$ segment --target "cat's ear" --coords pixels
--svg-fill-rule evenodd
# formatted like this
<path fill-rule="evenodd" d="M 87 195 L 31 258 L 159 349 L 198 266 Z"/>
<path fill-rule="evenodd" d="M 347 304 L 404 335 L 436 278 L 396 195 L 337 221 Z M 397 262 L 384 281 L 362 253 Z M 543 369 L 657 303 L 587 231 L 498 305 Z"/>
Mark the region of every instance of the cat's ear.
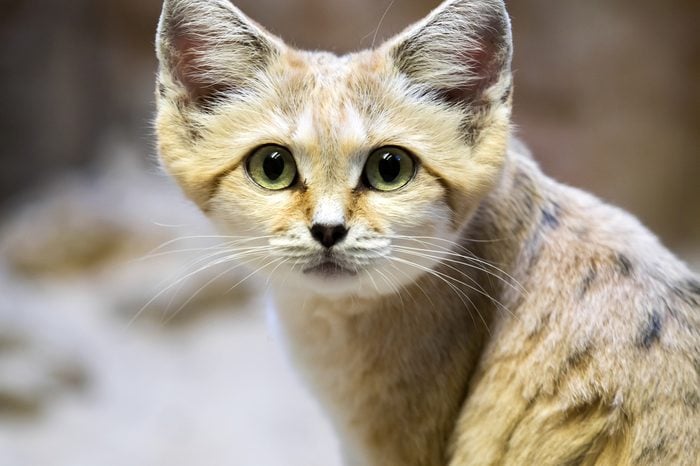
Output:
<path fill-rule="evenodd" d="M 506 100 L 510 93 L 511 80 L 510 67 L 512 52 L 510 22 L 503 0 L 447 0 L 428 16 L 385 44 L 396 68 L 412 80 L 426 86 L 451 103 L 486 103 L 493 100 Z"/>
<path fill-rule="evenodd" d="M 224 94 L 244 89 L 248 81 L 260 70 L 264 68 L 283 46 L 282 42 L 247 17 L 227 0 L 165 0 L 158 28 L 157 39 L 157 53 L 160 64 L 161 93 L 165 92 L 165 83 L 181 88 L 190 102 L 198 106 L 209 105 Z"/>

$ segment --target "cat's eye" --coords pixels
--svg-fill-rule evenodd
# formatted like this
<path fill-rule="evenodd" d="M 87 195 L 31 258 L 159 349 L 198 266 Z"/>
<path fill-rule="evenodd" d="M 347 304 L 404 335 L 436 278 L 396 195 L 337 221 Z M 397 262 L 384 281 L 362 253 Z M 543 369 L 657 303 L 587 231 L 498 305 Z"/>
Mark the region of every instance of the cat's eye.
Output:
<path fill-rule="evenodd" d="M 246 168 L 251 179 L 256 183 L 262 187 L 271 190 L 281 190 L 289 187 L 295 182 L 297 174 L 297 169 L 294 159 L 289 150 L 283 147 L 275 145 L 267 145 L 256 149 L 247 161 Z"/>
<path fill-rule="evenodd" d="M 403 150 L 397 147 L 383 147 L 372 152 L 367 160 L 364 171 L 364 175 L 365 181 L 370 187 L 380 191 L 394 191 L 406 185 L 413 177 L 415 173 L 415 163 L 413 157 Z"/>

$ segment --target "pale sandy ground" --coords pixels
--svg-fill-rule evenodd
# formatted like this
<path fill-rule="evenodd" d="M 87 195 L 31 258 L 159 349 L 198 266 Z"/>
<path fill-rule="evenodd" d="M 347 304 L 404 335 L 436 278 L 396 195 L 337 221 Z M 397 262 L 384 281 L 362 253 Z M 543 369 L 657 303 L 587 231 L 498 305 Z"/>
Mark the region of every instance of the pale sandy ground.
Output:
<path fill-rule="evenodd" d="M 181 276 L 184 267 L 198 257 L 196 252 L 170 254 L 136 262 L 131 261 L 172 237 L 210 233 L 202 219 L 161 176 L 141 174 L 142 168 L 127 161 L 115 164 L 95 180 L 72 179 L 48 189 L 18 215 L 6 220 L 1 232 L 2 260 L 0 266 L 0 466 L 233 466 L 333 466 L 339 464 L 336 441 L 330 427 L 289 366 L 277 337 L 268 329 L 262 290 L 248 283 L 227 295 L 229 284 L 241 277 L 234 272 L 214 281 L 169 323 L 166 318 L 218 272 L 203 272 L 188 280 L 178 293 L 168 292 L 154 302 L 130 325 L 134 313 L 169 282 L 163 278 Z M 170 245 L 167 250 L 205 246 L 207 241 L 192 239 Z M 92 241 L 99 250 L 118 250 L 100 258 L 87 246 Z"/>

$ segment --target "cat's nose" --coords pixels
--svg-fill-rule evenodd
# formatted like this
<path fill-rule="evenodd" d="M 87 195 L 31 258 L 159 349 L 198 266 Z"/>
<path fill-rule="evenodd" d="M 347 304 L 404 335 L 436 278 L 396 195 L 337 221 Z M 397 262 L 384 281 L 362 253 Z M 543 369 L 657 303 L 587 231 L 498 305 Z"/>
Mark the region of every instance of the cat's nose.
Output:
<path fill-rule="evenodd" d="M 310 231 L 313 238 L 327 248 L 330 248 L 340 242 L 347 236 L 348 230 L 345 225 L 339 224 L 333 225 L 319 224 L 315 224 L 310 227 Z"/>

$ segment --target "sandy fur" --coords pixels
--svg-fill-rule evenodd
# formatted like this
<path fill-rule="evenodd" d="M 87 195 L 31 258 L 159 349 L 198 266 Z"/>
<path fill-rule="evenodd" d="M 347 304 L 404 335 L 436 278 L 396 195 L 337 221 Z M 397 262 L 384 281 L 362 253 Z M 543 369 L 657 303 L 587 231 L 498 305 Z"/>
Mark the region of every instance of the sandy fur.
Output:
<path fill-rule="evenodd" d="M 425 19 L 376 49 L 343 56 L 293 50 L 224 0 L 166 0 L 158 37 L 160 61 L 157 127 L 162 164 L 192 199 L 227 233 L 248 236 L 253 244 L 269 245 L 267 253 L 242 255 L 258 270 L 269 273 L 290 352 L 331 417 L 342 441 L 346 464 L 358 466 L 580 465 L 696 465 L 700 448 L 700 281 L 631 216 L 578 190 L 559 184 L 542 174 L 526 150 L 511 135 L 510 27 L 502 2 L 493 0 L 448 0 Z M 420 162 L 415 178 L 404 188 L 385 194 L 361 187 L 361 175 L 368 152 L 385 144 L 407 148 Z M 255 148 L 268 143 L 284 145 L 294 154 L 301 181 L 285 191 L 267 192 L 247 178 L 244 160 Z M 346 223 L 349 236 L 333 250 L 359 273 L 351 280 L 328 280 L 299 273 L 324 253 L 309 234 L 310 225 L 319 221 Z"/>

